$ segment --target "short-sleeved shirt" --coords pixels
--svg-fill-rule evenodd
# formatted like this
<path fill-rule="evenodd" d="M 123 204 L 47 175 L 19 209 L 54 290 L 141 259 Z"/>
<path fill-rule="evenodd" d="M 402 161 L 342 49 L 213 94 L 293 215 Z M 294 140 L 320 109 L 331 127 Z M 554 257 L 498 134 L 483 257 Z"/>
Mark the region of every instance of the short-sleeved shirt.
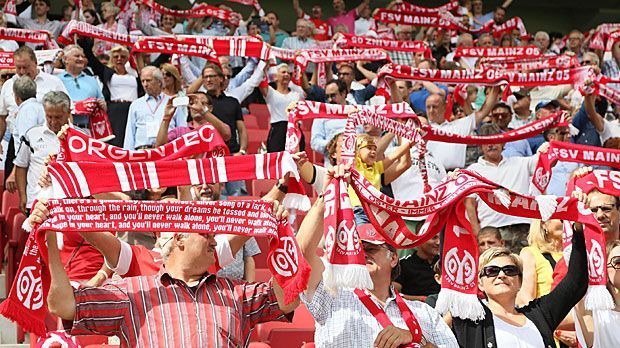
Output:
<path fill-rule="evenodd" d="M 426 103 L 425 105 L 426 100 L 430 94 L 430 93 L 426 88 L 422 87 L 421 89 L 412 92 L 409 96 L 409 100 L 411 105 L 415 110 L 419 110 L 425 113 L 426 111 Z M 448 95 L 448 88 L 443 85 L 436 84 L 437 87 L 445 91 L 446 95 Z"/>
<path fill-rule="evenodd" d="M 357 9 L 353 9 L 348 11 L 341 15 L 330 17 L 327 21 L 331 27 L 332 33 L 336 32 L 336 28 L 339 24 L 343 24 L 348 28 L 348 33 L 353 34 L 355 33 L 355 22 L 357 14 Z"/>
<path fill-rule="evenodd" d="M 426 148 L 441 162 L 446 170 L 456 169 L 465 167 L 466 151 L 467 146 L 464 144 L 456 144 L 433 141 L 429 141 Z M 431 123 L 432 127 L 441 129 L 442 131 L 449 132 L 461 135 L 469 135 L 476 127 L 475 113 L 468 116 L 451 122 L 444 122 L 440 124 Z"/>
<path fill-rule="evenodd" d="M 16 155 L 21 144 L 21 137 L 31 128 L 38 125 L 44 124 L 46 120 L 45 117 L 45 111 L 42 104 L 34 98 L 30 98 L 20 104 L 15 111 L 15 124 L 12 130 L 15 148 L 15 153 Z"/>
<path fill-rule="evenodd" d="M 601 144 L 604 144 L 604 142 L 611 138 L 615 138 L 620 137 L 620 124 L 613 122 L 607 121 L 609 120 L 604 119 L 604 124 L 603 131 L 599 133 L 601 140 Z"/>
<path fill-rule="evenodd" d="M 231 154 L 239 151 L 240 149 L 239 138 L 237 126 L 237 121 L 243 121 L 243 117 L 241 107 L 238 101 L 234 98 L 225 95 L 222 93 L 218 96 L 210 95 L 212 100 L 213 106 L 212 113 L 220 120 L 229 126 L 231 133 L 231 138 L 226 143 Z"/>
<path fill-rule="evenodd" d="M 426 296 L 439 293 L 441 288 L 434 278 L 435 274 L 432 268 L 434 263 L 438 260 L 438 256 L 435 257 L 431 263 L 422 259 L 415 253 L 400 260 L 401 272 L 399 276 L 395 281 L 403 286 L 401 292 L 403 294 L 414 296 Z"/>
<path fill-rule="evenodd" d="M 101 268 L 104 262 L 104 258 L 100 252 L 83 239 L 83 238 L 78 232 L 64 232 L 62 238 L 63 242 L 63 246 L 60 252 L 61 260 L 70 280 L 75 281 L 86 281 L 91 279 Z"/>
<path fill-rule="evenodd" d="M 65 86 L 59 78 L 53 75 L 39 71 L 34 80 L 37 86 L 36 100 L 42 102 L 44 95 L 51 91 L 58 91 L 67 92 Z M 0 115 L 8 115 L 7 122 L 11 122 L 11 119 L 14 118 L 14 112 L 17 106 L 13 92 L 13 83 L 20 77 L 16 74 L 4 83 L 0 92 Z"/>
<path fill-rule="evenodd" d="M 261 253 L 261 251 L 254 237 L 248 239 L 241 249 L 236 253 L 234 260 L 227 265 L 223 266 L 217 273 L 217 277 L 225 277 L 233 279 L 242 280 L 244 279 L 245 271 L 245 259 L 255 256 Z"/>
<path fill-rule="evenodd" d="M 331 29 L 329 23 L 319 18 L 313 18 L 303 12 L 300 18 L 304 18 L 309 20 L 313 23 L 315 28 L 313 38 L 318 41 L 330 40 L 331 36 Z"/>
<path fill-rule="evenodd" d="M 102 89 L 97 79 L 82 72 L 76 77 L 67 72 L 57 75 L 61 80 L 65 86 L 69 96 L 73 102 L 80 101 L 91 97 L 101 99 L 103 98 Z"/>
<path fill-rule="evenodd" d="M 363 175 L 375 188 L 380 189 L 381 187 L 381 175 L 384 171 L 383 161 L 378 161 L 370 165 L 363 163 L 356 155 L 355 162 L 355 167 L 359 173 Z M 348 191 L 352 207 L 361 206 L 361 202 L 355 192 L 351 186 L 349 186 Z"/>
<path fill-rule="evenodd" d="M 293 315 L 286 315 L 280 310 L 273 287 L 270 283 L 247 283 L 218 277 L 206 273 L 196 286 L 191 287 L 181 280 L 175 279 L 163 268 L 159 273 L 151 276 L 130 277 L 98 287 L 85 287 L 74 290 L 76 309 L 70 335 L 84 335 L 95 334 L 120 337 L 120 347 L 238 347 L 248 345 L 252 328 L 258 323 L 270 321 L 288 321 Z"/>

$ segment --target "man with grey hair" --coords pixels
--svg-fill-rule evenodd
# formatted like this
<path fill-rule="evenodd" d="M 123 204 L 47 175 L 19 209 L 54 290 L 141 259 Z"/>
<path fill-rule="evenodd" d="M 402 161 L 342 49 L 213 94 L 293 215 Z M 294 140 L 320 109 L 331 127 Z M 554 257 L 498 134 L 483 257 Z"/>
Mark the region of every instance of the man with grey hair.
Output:
<path fill-rule="evenodd" d="M 461 33 L 457 38 L 456 47 L 473 47 L 474 45 L 473 36 L 468 33 Z M 471 69 L 475 68 L 476 64 L 478 58 L 474 57 L 460 57 L 457 61 L 461 67 L 467 69 Z M 449 53 L 446 57 L 446 61 L 455 61 L 455 51 Z"/>
<path fill-rule="evenodd" d="M 69 45 L 64 48 L 63 61 L 65 65 L 65 72 L 57 75 L 66 87 L 68 94 L 73 102 L 81 101 L 90 98 L 97 98 L 101 107 L 105 110 L 107 108 L 99 81 L 92 76 L 85 73 L 87 61 L 84 51 L 79 45 Z M 87 129 L 89 121 L 87 115 L 76 115 L 73 121 L 76 126 Z"/>
<path fill-rule="evenodd" d="M 157 136 L 164 114 L 165 108 L 173 108 L 171 97 L 162 92 L 163 84 L 163 75 L 160 69 L 153 66 L 145 66 L 140 73 L 140 78 L 146 94 L 131 103 L 129 110 L 124 142 L 124 149 L 131 150 L 150 148 L 155 144 Z M 174 113 L 169 125 L 169 131 L 176 127 L 185 126 L 187 123 L 184 117 L 187 113 L 183 112 L 182 108 L 177 108 Z"/>
<path fill-rule="evenodd" d="M 14 140 L 15 150 L 14 152 L 16 156 L 20 147 L 22 136 L 32 127 L 43 124 L 45 121 L 45 112 L 43 106 L 36 98 L 37 87 L 35 82 L 28 76 L 26 75 L 18 78 L 13 85 L 13 92 L 17 106 L 18 104 L 15 117 L 15 124 L 12 131 L 12 135 Z"/>
<path fill-rule="evenodd" d="M 553 53 L 548 51 L 550 46 L 550 38 L 548 33 L 544 31 L 539 31 L 535 33 L 534 39 L 536 44 L 539 48 L 541 52 L 541 54 L 551 53 Z"/>
<path fill-rule="evenodd" d="M 57 134 L 65 124 L 69 124 L 70 116 L 71 101 L 67 93 L 53 91 L 46 94 L 43 99 L 43 105 L 45 113 L 45 123 L 31 128 L 22 137 L 22 143 L 18 151 L 14 161 L 15 167 L 15 176 L 20 202 L 19 206 L 21 211 L 28 215 L 29 209 L 40 190 L 38 182 L 42 170 L 45 166 L 45 161 L 50 154 L 58 153 L 60 145 Z"/>

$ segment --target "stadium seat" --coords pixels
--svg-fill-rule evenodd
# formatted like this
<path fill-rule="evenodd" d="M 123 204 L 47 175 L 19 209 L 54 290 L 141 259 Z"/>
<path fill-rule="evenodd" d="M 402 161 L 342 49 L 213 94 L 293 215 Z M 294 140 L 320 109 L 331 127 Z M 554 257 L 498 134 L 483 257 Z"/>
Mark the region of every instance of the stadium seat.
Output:
<path fill-rule="evenodd" d="M 268 238 L 256 238 L 256 240 L 261 251 L 262 252 L 258 255 L 254 256 L 255 267 L 257 270 L 260 269 L 266 269 L 268 268 L 267 263 L 267 253 L 269 249 L 269 242 Z"/>
<path fill-rule="evenodd" d="M 252 195 L 261 197 L 268 193 L 273 187 L 275 185 L 276 181 L 277 180 L 254 180 L 252 183 Z"/>
<path fill-rule="evenodd" d="M 18 211 L 19 201 L 19 196 L 17 192 L 11 193 L 8 191 L 3 191 L 2 198 L 2 208 L 0 211 L 0 261 L 4 260 L 4 251 L 7 243 L 11 234 L 11 231 L 4 227 L 6 227 L 8 220 L 12 223 L 12 219 Z M 0 270 L 1 272 L 2 262 L 0 262 Z"/>
<path fill-rule="evenodd" d="M 253 114 L 247 114 L 243 116 L 245 125 L 248 130 L 251 130 L 260 129 L 258 122 L 256 118 Z"/>
<path fill-rule="evenodd" d="M 314 341 L 314 328 L 309 329 L 293 328 L 276 328 L 278 329 L 273 329 L 270 333 L 268 341 L 271 347 L 277 348 L 300 347 L 306 343 Z"/>
<path fill-rule="evenodd" d="M 313 342 L 306 342 L 308 343 L 304 343 L 301 347 L 302 348 L 315 348 L 315 343 Z"/>
<path fill-rule="evenodd" d="M 255 271 L 255 281 L 258 282 L 266 282 L 270 280 L 272 276 L 271 272 L 269 269 L 263 268 L 256 268 Z"/>
<path fill-rule="evenodd" d="M 301 331 L 300 336 L 303 336 L 304 340 L 290 342 L 298 342 L 298 344 L 292 344 L 287 347 L 298 347 L 304 342 L 308 342 L 313 341 L 313 337 L 315 325 L 314 319 L 305 305 L 300 304 L 295 311 L 293 319 L 291 323 L 273 322 L 262 323 L 256 326 L 257 335 L 260 342 L 267 342 L 274 347 L 276 347 L 271 340 L 271 334 L 275 329 L 297 330 Z M 283 335 L 288 335 L 285 333 L 279 333 L 276 337 L 280 343 L 278 336 Z M 307 339 L 307 333 L 310 332 L 310 339 Z M 281 345 L 278 347 L 286 347 Z"/>
<path fill-rule="evenodd" d="M 26 218 L 26 217 L 23 213 L 15 211 L 15 215 L 13 217 L 10 225 L 11 227 L 11 236 L 8 242 L 8 246 L 6 282 L 6 289 L 8 294 L 16 274 L 22 254 L 23 254 L 25 245 L 28 238 L 28 233 L 22 229 L 22 225 Z"/>
<path fill-rule="evenodd" d="M 269 130 L 270 118 L 270 113 L 267 105 L 263 104 L 258 104 L 254 103 L 248 105 L 248 110 L 249 108 L 250 113 L 254 115 L 258 123 L 259 129 L 265 130 Z"/>

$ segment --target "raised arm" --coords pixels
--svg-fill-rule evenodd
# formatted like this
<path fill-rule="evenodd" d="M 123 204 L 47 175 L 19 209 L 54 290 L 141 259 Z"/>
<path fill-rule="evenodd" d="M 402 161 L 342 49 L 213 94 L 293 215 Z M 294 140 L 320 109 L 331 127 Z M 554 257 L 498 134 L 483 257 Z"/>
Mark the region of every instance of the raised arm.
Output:
<path fill-rule="evenodd" d="M 370 4 L 370 0 L 364 0 L 354 9 L 356 10 L 356 14 L 358 14 L 362 11 L 364 7 Z"/>
<path fill-rule="evenodd" d="M 48 259 L 48 266 L 50 271 L 51 279 L 50 287 L 47 299 L 48 308 L 51 313 L 65 320 L 73 320 L 75 315 L 75 299 L 73 289 L 71 286 L 70 281 L 60 257 L 60 252 L 57 243 L 56 232 L 47 232 Z"/>
<path fill-rule="evenodd" d="M 317 254 L 317 247 L 323 235 L 324 205 L 324 199 L 321 194 L 315 202 L 304 219 L 300 227 L 296 237 L 303 255 L 312 269 L 306 292 L 306 298 L 311 299 L 318 285 L 322 279 L 322 275 L 324 268 L 323 263 Z"/>
<path fill-rule="evenodd" d="M 598 133 L 603 132 L 604 128 L 604 118 L 596 111 L 595 102 L 596 97 L 592 94 L 587 94 L 584 98 L 584 104 L 586 113 L 588 117 L 594 126 Z"/>
<path fill-rule="evenodd" d="M 403 174 L 412 164 L 410 149 L 410 145 L 405 142 L 394 152 L 398 152 L 401 147 L 405 146 L 407 150 L 399 157 L 397 161 L 393 163 L 390 167 L 385 169 L 383 180 L 383 184 L 388 185 Z"/>
<path fill-rule="evenodd" d="M 499 86 L 493 86 L 487 96 L 483 105 L 479 111 L 475 112 L 476 125 L 479 125 L 482 121 L 491 111 L 497 100 L 499 93 Z"/>
<path fill-rule="evenodd" d="M 398 146 L 395 151 L 394 151 L 388 155 L 387 154 L 383 160 L 383 164 L 384 170 L 386 170 L 391 167 L 393 163 L 400 159 L 403 156 L 408 153 L 411 147 L 411 143 L 409 141 L 403 140 L 405 141 L 401 141 L 401 145 Z"/>
<path fill-rule="evenodd" d="M 523 262 L 523 277 L 522 284 L 521 288 L 517 294 L 517 304 L 522 306 L 525 305 L 531 301 L 536 298 L 536 288 L 537 280 L 536 265 L 536 261 L 533 254 L 527 249 L 523 249 L 520 254 L 520 256 Z"/>

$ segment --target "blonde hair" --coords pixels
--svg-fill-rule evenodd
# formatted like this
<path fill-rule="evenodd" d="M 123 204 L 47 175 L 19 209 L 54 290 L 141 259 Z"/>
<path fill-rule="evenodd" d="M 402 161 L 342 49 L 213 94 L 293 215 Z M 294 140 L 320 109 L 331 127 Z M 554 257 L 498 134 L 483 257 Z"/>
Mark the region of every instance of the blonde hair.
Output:
<path fill-rule="evenodd" d="M 506 257 L 510 258 L 513 263 L 518 267 L 520 274 L 520 278 L 522 278 L 523 268 L 523 264 L 521 259 L 518 255 L 513 253 L 508 249 L 504 247 L 492 247 L 483 252 L 479 257 L 478 273 L 480 275 L 484 267 L 490 263 L 493 259 L 501 257 Z"/>
<path fill-rule="evenodd" d="M 130 53 L 128 49 L 124 46 L 120 45 L 115 45 L 109 52 L 110 58 L 111 58 L 114 53 L 118 52 L 125 56 L 125 57 L 129 57 Z M 112 59 L 109 60 L 108 63 L 108 67 L 113 68 Z"/>
<path fill-rule="evenodd" d="M 169 63 L 165 63 L 160 66 L 160 69 L 173 75 L 175 82 L 174 84 L 175 92 L 179 92 L 182 88 L 182 79 L 180 74 L 177 68 L 173 65 Z"/>
<path fill-rule="evenodd" d="M 549 237 L 544 225 L 546 223 L 538 219 L 532 219 L 527 239 L 529 246 L 535 247 L 539 249 L 541 253 L 550 252 L 548 253 L 559 251 L 554 249 L 553 241 Z"/>

